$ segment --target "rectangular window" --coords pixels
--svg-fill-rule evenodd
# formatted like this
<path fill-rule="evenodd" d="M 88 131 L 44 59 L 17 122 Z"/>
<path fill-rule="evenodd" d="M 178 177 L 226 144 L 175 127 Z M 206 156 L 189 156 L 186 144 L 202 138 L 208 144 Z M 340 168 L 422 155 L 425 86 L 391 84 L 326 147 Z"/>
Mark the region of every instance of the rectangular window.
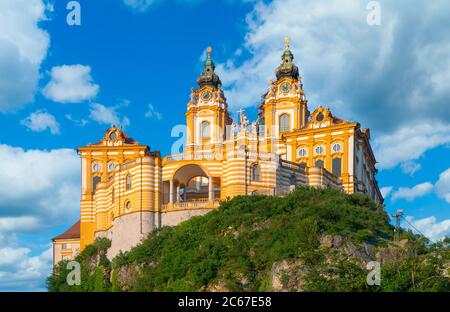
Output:
<path fill-rule="evenodd" d="M 341 158 L 334 158 L 332 161 L 332 172 L 335 176 L 340 177 L 341 175 Z"/>

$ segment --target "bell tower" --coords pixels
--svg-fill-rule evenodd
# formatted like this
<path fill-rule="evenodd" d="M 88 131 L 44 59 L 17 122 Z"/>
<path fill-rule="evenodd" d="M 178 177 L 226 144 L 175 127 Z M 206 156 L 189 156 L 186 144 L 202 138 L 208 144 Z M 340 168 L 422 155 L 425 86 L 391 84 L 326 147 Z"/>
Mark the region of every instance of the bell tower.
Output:
<path fill-rule="evenodd" d="M 281 63 L 277 68 L 275 72 L 276 76 L 276 81 L 270 80 L 270 84 L 268 90 L 263 97 L 263 100 L 259 108 L 259 118 L 264 121 L 267 131 L 267 135 L 272 138 L 281 139 L 283 133 L 287 133 L 305 127 L 309 113 L 307 107 L 307 102 L 304 92 L 298 67 L 293 63 L 294 57 L 290 49 L 290 39 L 285 37 L 285 48 L 281 58 Z"/>
<path fill-rule="evenodd" d="M 207 47 L 207 58 L 205 62 L 203 71 L 197 79 L 198 89 L 192 88 L 189 102 L 187 106 L 186 118 L 187 132 L 187 142 L 185 152 L 192 152 L 197 149 L 206 149 L 215 150 L 214 146 L 219 146 L 225 138 L 227 125 L 231 125 L 232 121 L 229 115 L 228 108 L 224 94 L 221 88 L 221 80 L 215 72 L 215 65 L 211 57 L 212 47 Z"/>

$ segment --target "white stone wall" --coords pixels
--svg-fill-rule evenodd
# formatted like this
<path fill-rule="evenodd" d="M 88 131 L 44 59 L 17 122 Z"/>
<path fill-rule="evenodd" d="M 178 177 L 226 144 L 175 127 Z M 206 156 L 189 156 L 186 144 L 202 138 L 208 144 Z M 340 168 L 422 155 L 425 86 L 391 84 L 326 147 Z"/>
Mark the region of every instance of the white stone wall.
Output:
<path fill-rule="evenodd" d="M 139 244 L 142 239 L 146 238 L 148 233 L 156 228 L 155 212 L 136 212 L 117 217 L 114 221 L 112 228 L 106 231 L 97 232 L 94 237 L 105 237 L 111 240 L 112 243 L 107 255 L 108 259 L 112 259 L 121 252 L 129 251 L 133 247 Z"/>
<path fill-rule="evenodd" d="M 201 216 L 215 209 L 197 209 L 195 210 L 176 211 L 164 213 L 142 212 L 142 217 L 140 212 L 128 214 L 116 218 L 114 221 L 113 227 L 106 231 L 95 232 L 95 238 L 100 237 L 105 237 L 111 240 L 111 246 L 106 256 L 111 260 L 121 252 L 119 251 L 125 252 L 137 245 L 152 231 L 159 227 L 166 226 L 174 226 L 195 216 Z"/>
<path fill-rule="evenodd" d="M 195 216 L 203 215 L 215 209 L 197 209 L 195 210 L 175 211 L 164 213 L 161 214 L 161 226 L 174 226 Z"/>

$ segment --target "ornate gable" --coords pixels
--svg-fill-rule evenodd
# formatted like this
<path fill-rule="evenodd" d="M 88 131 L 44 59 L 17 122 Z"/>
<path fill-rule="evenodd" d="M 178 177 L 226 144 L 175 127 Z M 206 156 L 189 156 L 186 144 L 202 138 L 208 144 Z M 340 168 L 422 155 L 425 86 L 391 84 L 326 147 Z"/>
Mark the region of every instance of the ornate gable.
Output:
<path fill-rule="evenodd" d="M 308 123 L 306 127 L 311 129 L 327 127 L 340 124 L 348 123 L 348 121 L 335 117 L 334 117 L 329 109 L 320 106 L 310 115 L 311 119 Z"/>
<path fill-rule="evenodd" d="M 90 144 L 87 146 L 109 146 L 116 147 L 114 146 L 135 145 L 139 145 L 139 143 L 137 142 L 132 138 L 123 132 L 123 128 L 117 129 L 114 124 L 110 128 L 105 131 L 105 134 L 103 138 L 98 142 L 94 144 Z"/>

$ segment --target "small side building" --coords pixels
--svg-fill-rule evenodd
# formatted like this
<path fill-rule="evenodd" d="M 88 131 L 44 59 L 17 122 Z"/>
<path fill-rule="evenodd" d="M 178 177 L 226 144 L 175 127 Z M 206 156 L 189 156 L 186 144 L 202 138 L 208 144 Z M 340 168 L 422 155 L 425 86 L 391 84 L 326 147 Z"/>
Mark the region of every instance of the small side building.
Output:
<path fill-rule="evenodd" d="M 71 226 L 68 230 L 52 239 L 53 247 L 53 260 L 55 264 L 56 264 L 63 260 L 69 260 L 73 259 L 77 256 L 80 251 L 80 219 L 76 223 Z"/>

